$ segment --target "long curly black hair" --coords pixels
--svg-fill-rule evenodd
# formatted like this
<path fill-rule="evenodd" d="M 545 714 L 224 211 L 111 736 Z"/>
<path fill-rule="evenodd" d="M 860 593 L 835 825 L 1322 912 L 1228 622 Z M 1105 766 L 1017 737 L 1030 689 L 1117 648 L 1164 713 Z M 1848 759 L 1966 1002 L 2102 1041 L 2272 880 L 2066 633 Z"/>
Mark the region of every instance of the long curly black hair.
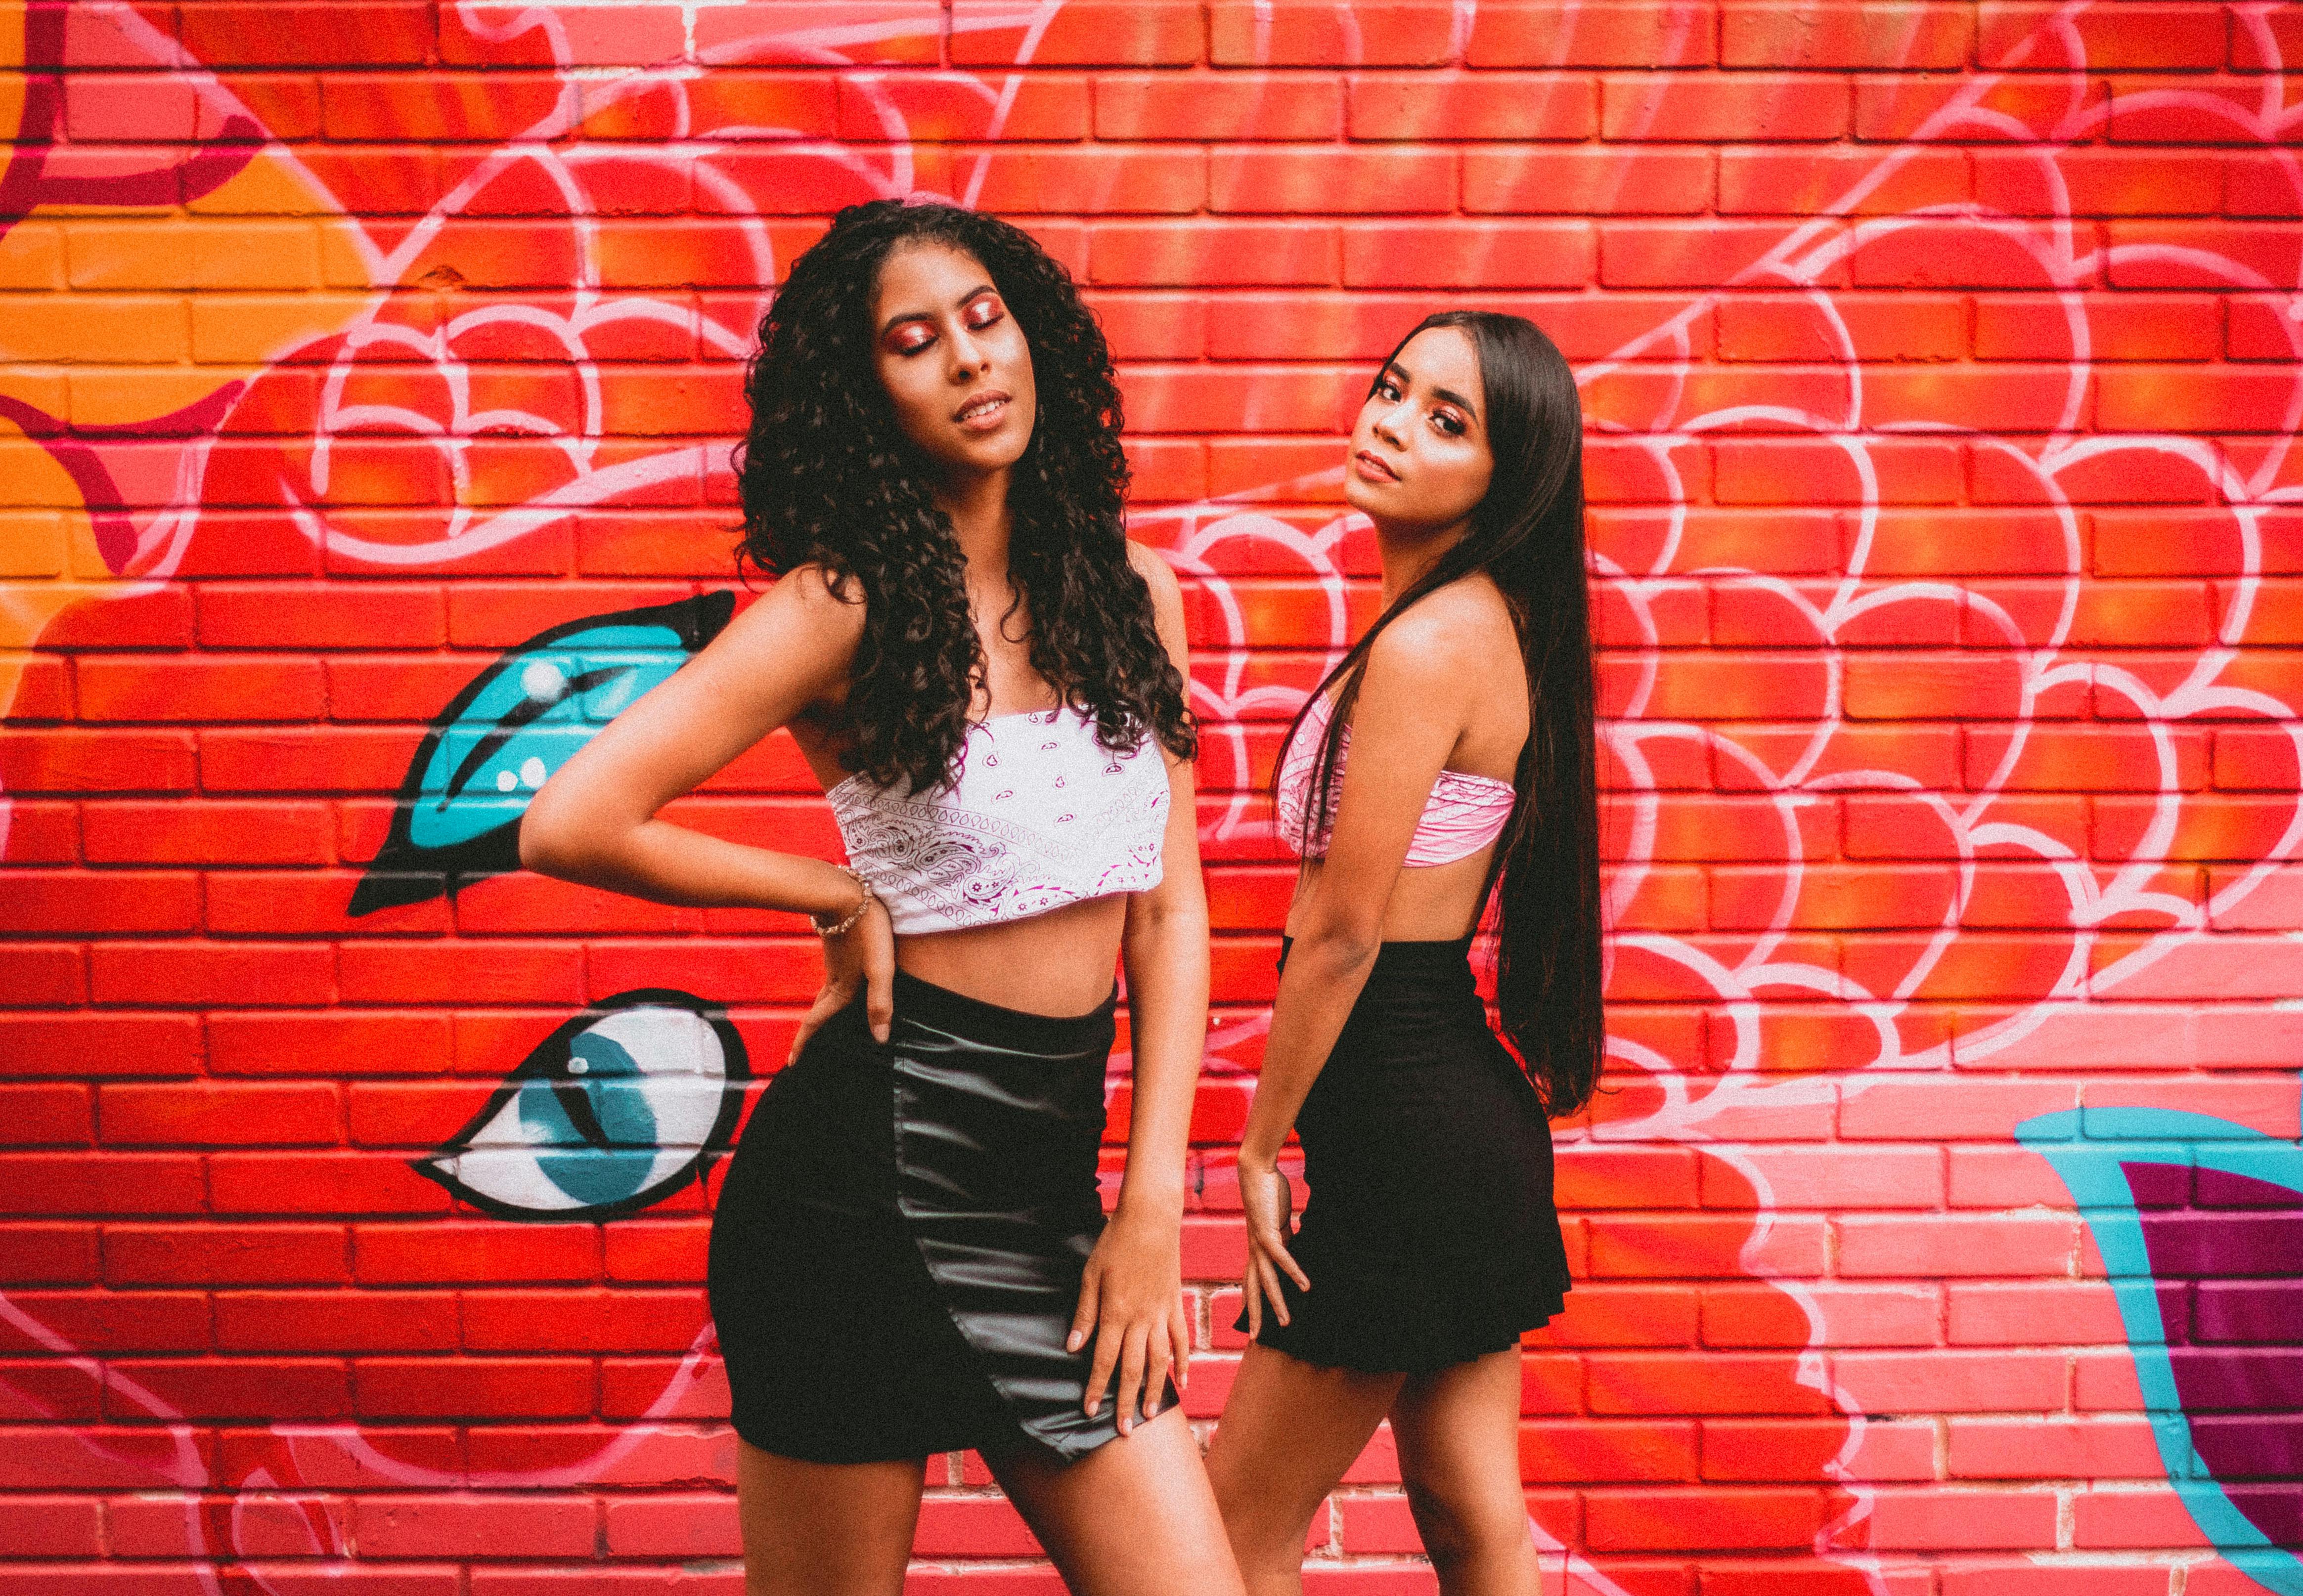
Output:
<path fill-rule="evenodd" d="M 746 385 L 752 422 L 735 459 L 745 523 L 738 555 L 773 577 L 810 561 L 820 564 L 835 595 L 865 604 L 865 629 L 852 667 L 847 718 L 855 737 L 844 762 L 875 783 L 924 790 L 957 780 L 974 693 L 988 667 L 967 603 L 965 559 L 949 518 L 932 499 L 930 463 L 901 432 L 873 360 L 873 302 L 882 263 L 900 246 L 930 241 L 965 252 L 983 266 L 1029 346 L 1039 401 L 1032 437 L 1011 473 L 1009 577 L 1029 626 L 1029 660 L 1069 705 L 1095 718 L 1099 742 L 1111 751 L 1135 749 L 1148 734 L 1179 758 L 1193 758 L 1197 742 L 1184 682 L 1157 634 L 1149 588 L 1128 560 L 1122 508 L 1127 479 L 1119 392 L 1105 339 L 1066 270 L 1016 226 L 952 205 L 880 200 L 842 209 L 826 235 L 797 257 L 763 322 Z"/>

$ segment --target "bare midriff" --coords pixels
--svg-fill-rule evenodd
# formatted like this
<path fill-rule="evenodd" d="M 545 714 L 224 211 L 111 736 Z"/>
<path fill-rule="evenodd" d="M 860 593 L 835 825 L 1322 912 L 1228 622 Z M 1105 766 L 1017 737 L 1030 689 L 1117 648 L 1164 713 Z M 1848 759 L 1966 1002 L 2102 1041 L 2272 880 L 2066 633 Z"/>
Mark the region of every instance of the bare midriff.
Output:
<path fill-rule="evenodd" d="M 1126 895 L 1118 895 L 1072 903 L 1027 918 L 982 927 L 898 937 L 895 945 L 898 968 L 921 979 L 987 1003 L 1036 1014 L 1066 1017 L 1086 1013 L 1099 1006 L 1112 989 L 1126 913 Z"/>

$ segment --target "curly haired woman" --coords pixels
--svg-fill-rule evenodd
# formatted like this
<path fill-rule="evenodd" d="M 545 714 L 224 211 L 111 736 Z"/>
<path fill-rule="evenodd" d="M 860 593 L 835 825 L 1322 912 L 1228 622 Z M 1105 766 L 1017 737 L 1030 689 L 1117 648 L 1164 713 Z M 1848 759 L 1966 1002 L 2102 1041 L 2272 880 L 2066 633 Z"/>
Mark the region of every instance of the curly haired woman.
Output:
<path fill-rule="evenodd" d="M 797 262 L 762 326 L 739 470 L 747 555 L 778 580 L 689 665 L 611 724 L 537 794 L 521 830 L 530 868 L 660 901 L 804 911 L 824 936 L 826 979 L 730 1165 L 712 1229 L 709 1292 L 732 1393 L 747 1593 L 900 1591 L 930 1454 L 977 1449 L 1075 1589 L 1101 1595 L 1240 1589 L 1196 1446 L 1173 1397 L 1189 1345 L 1178 1260 L 1187 1130 L 1208 997 L 1207 915 L 1197 860 L 1181 594 L 1164 562 L 1125 540 L 1119 399 L 1105 341 L 1064 271 L 1017 228 L 948 205 L 854 206 Z M 782 726 L 823 785 L 848 850 L 848 866 L 687 830 L 657 812 Z M 1127 974 L 1135 1088 L 1126 1176 L 1108 1225 L 1096 1190 L 1118 959 Z"/>
<path fill-rule="evenodd" d="M 1257 1596 L 1299 1591 L 1305 1531 L 1314 1512 L 1388 1415 L 1412 1513 L 1447 1596 L 1537 1596 L 1537 1564 L 1519 1475 L 1520 1333 L 1561 1310 L 1570 1278 L 1554 1202 L 1548 1116 L 1571 1114 L 1590 1096 L 1603 1047 L 1594 714 L 1577 387 L 1556 347 L 1523 318 L 1466 310 L 1427 317 L 1381 365 L 1359 413 L 1346 467 L 1346 496 L 1374 525 L 1385 608 L 1317 689 L 1291 728 L 1276 786 L 1281 831 L 1305 861 L 1291 906 L 1275 1011 L 1238 1162 L 1250 1252 L 1242 1326 L 1254 1336 L 1229 1394 L 1208 1462 L 1243 1575 Z M 1516 1059 L 1489 1029 L 1467 955 L 1489 898 L 1497 904 L 1497 1011 Z M 1278 1155 L 1291 1127 L 1301 1135 L 1310 1199 L 1294 1234 Z"/>

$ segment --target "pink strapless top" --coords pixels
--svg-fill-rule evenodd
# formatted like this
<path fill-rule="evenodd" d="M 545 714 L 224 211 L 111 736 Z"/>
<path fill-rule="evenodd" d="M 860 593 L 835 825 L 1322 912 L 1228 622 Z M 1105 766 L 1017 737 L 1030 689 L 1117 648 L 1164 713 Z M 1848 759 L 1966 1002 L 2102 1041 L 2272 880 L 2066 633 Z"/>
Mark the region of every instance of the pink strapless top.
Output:
<path fill-rule="evenodd" d="M 1403 862 L 1411 867 L 1445 864 L 1475 854 L 1499 838 L 1514 810 L 1516 793 L 1513 783 L 1443 769 L 1435 782 Z M 1320 695 L 1283 756 L 1277 792 L 1278 832 L 1293 851 L 1303 831 L 1303 817 L 1317 775 L 1319 754 L 1332 710 L 1326 694 Z M 1324 858 L 1340 798 L 1344 767 L 1349 752 L 1350 727 L 1346 726 L 1339 743 L 1336 778 L 1330 785 L 1326 810 L 1306 851 L 1310 858 Z"/>

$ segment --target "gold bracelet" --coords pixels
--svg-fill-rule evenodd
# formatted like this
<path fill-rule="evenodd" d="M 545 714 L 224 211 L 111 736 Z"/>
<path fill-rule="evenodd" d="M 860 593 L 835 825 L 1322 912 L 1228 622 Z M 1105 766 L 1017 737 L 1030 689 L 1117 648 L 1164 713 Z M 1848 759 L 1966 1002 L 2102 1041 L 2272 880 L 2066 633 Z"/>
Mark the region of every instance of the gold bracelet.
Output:
<path fill-rule="evenodd" d="M 827 938 L 841 935 L 852 928 L 864 915 L 870 905 L 878 900 L 876 894 L 871 886 L 857 871 L 847 865 L 833 866 L 856 883 L 861 895 L 856 907 L 836 923 L 828 926 L 813 914 L 810 920 L 820 935 Z"/>

